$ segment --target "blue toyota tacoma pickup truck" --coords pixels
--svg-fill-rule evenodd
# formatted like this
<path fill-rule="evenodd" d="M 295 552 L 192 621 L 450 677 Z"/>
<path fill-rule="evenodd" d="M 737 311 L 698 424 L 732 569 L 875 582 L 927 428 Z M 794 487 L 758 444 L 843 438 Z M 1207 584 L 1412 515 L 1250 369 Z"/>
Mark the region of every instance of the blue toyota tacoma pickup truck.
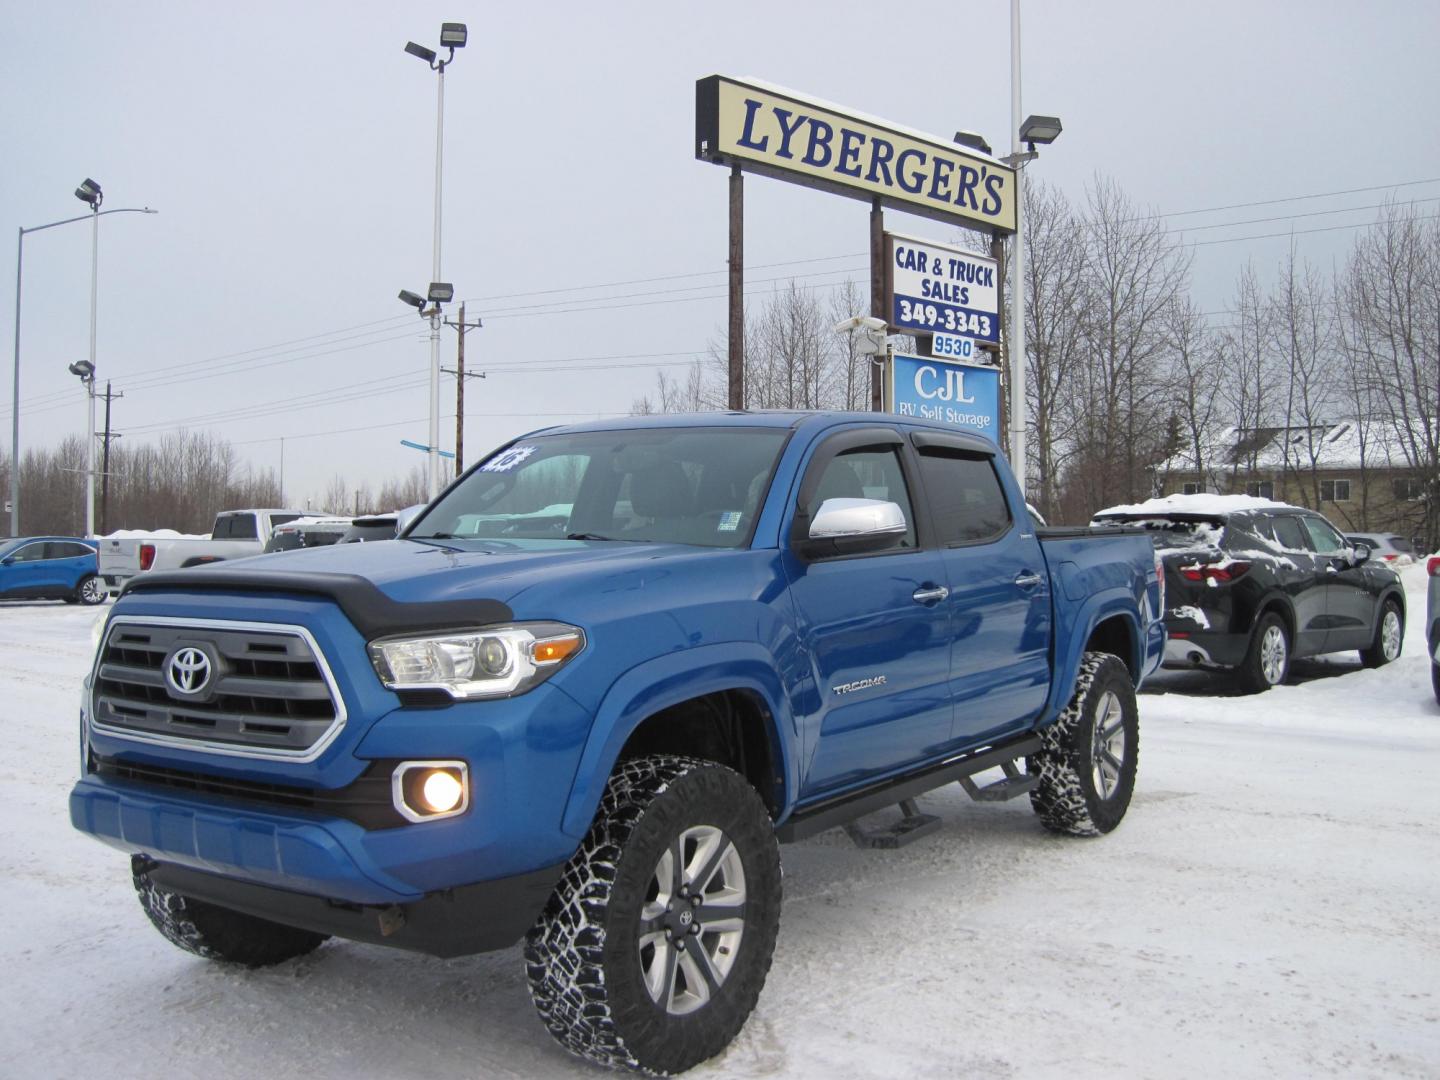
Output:
<path fill-rule="evenodd" d="M 1045 828 L 1079 836 L 1109 832 L 1124 817 L 1134 785 L 1139 742 L 1135 689 L 1162 657 L 1162 585 L 1149 539 L 1125 530 L 1037 530 L 995 445 L 935 424 L 874 414 L 732 413 L 624 420 L 544 430 L 507 444 L 459 478 L 394 541 L 304 550 L 134 579 L 103 624 L 81 711 L 82 776 L 69 799 L 74 826 L 129 854 L 142 910 L 169 941 L 203 957 L 255 966 L 304 955 L 332 935 L 447 956 L 506 947 L 522 938 L 531 995 L 545 1025 L 566 1048 L 600 1063 L 660 1073 L 681 1071 L 723 1050 L 753 1009 L 770 966 L 782 901 L 778 844 L 842 825 L 864 847 L 898 846 L 938 824 L 914 799 L 952 781 L 983 801 L 1027 795 Z M 862 826 L 856 819 L 897 805 L 898 820 Z"/>

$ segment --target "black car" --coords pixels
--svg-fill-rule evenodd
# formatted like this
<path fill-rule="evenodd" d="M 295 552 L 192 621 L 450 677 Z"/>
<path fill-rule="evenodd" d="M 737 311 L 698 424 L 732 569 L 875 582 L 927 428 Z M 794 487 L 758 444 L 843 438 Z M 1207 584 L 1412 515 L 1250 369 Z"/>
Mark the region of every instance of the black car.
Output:
<path fill-rule="evenodd" d="M 1357 649 L 1366 666 L 1378 667 L 1399 657 L 1405 617 L 1404 594 L 1397 574 L 1362 545 L 1352 545 L 1318 512 L 1277 504 L 1256 508 L 1234 509 L 1244 501 L 1211 496 L 1171 497 L 1100 513 L 1094 522 L 1147 528 L 1165 567 L 1166 666 L 1231 669 L 1242 688 L 1258 692 L 1285 681 L 1292 658 Z"/>

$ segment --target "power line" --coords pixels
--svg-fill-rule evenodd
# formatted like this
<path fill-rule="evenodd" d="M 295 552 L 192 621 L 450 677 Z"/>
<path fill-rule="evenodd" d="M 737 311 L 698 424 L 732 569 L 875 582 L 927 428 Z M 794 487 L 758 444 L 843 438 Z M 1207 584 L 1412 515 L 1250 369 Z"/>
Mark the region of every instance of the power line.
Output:
<path fill-rule="evenodd" d="M 1180 234 L 1189 232 L 1236 227 L 1253 224 L 1356 212 L 1383 208 L 1397 204 L 1382 203 L 1360 206 L 1309 212 L 1222 223 L 1218 223 L 1167 230 L 1166 234 Z M 1436 202 L 1440 202 L 1440 196 L 1430 198 L 1407 200 L 1402 205 L 1411 206 Z"/>
<path fill-rule="evenodd" d="M 1134 220 L 1147 220 L 1155 218 L 1184 216 L 1292 202 L 1309 200 L 1428 184 L 1440 182 L 1440 178 L 1431 178 L 1314 194 L 1289 196 L 1280 198 L 1205 208 L 1152 214 Z"/>
<path fill-rule="evenodd" d="M 1186 247 L 1194 247 L 1269 238 L 1293 236 L 1358 228 L 1373 228 L 1388 224 L 1387 222 L 1369 222 L 1290 231 L 1213 240 L 1180 245 Z M 1439 215 L 1430 215 L 1411 219 L 1417 221 L 1435 220 Z"/>

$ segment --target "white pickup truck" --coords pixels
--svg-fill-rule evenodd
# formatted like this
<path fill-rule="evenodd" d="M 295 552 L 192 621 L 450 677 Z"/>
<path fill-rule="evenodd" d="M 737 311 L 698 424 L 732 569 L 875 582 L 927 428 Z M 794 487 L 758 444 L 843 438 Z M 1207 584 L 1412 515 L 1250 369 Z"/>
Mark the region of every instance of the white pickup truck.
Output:
<path fill-rule="evenodd" d="M 99 573 L 111 595 L 116 596 L 129 578 L 146 571 L 178 569 L 260 554 L 274 527 L 307 515 L 307 511 L 288 509 L 248 509 L 223 512 L 216 516 L 211 537 L 103 537 L 98 540 Z"/>

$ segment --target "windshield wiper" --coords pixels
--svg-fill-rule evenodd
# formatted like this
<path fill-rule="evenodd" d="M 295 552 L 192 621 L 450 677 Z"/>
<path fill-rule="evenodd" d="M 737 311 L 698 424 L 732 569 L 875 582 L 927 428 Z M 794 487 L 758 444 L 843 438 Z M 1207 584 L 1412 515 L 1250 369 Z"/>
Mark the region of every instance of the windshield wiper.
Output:
<path fill-rule="evenodd" d="M 569 540 L 600 541 L 607 541 L 624 542 L 619 538 L 607 536 L 591 532 L 568 533 L 565 538 Z"/>
<path fill-rule="evenodd" d="M 454 539 L 463 538 L 451 533 L 441 532 L 433 534 L 420 536 L 407 536 L 406 539 L 419 540 L 449 539 Z"/>

